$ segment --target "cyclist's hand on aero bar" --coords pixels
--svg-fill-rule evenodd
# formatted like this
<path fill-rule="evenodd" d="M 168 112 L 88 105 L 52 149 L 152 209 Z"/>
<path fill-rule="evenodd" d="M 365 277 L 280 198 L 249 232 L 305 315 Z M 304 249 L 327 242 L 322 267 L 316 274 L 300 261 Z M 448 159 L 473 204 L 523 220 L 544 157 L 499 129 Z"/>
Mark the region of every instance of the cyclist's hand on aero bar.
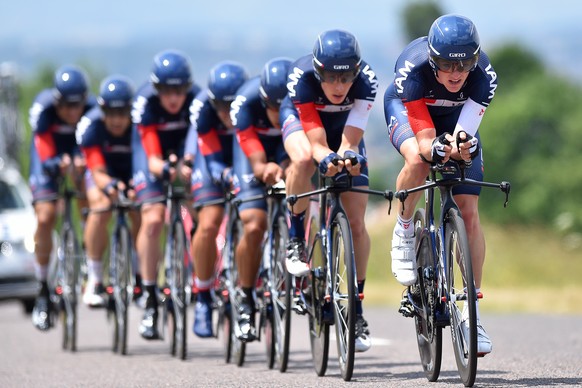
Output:
<path fill-rule="evenodd" d="M 177 156 L 174 154 L 170 154 L 168 158 L 169 159 L 164 162 L 164 164 L 162 172 L 162 178 L 167 181 L 172 182 L 176 179 L 177 174 L 176 167 L 178 160 Z"/>
<path fill-rule="evenodd" d="M 276 163 L 272 162 L 268 162 L 264 164 L 264 167 L 260 179 L 266 185 L 271 186 L 275 184 L 280 181 L 283 177 L 283 169 Z"/>
<path fill-rule="evenodd" d="M 456 140 L 457 146 L 457 151 L 461 159 L 468 162 L 475 158 L 479 154 L 480 146 L 477 137 L 472 136 L 464 131 L 457 132 Z"/>
<path fill-rule="evenodd" d="M 431 158 L 434 163 L 441 164 L 446 163 L 449 159 L 451 155 L 452 149 L 451 145 L 454 141 L 453 136 L 448 133 L 444 133 L 433 140 L 431 148 Z"/>
<path fill-rule="evenodd" d="M 319 171 L 322 175 L 326 176 L 331 177 L 342 171 L 344 167 L 344 161 L 336 152 L 332 152 L 319 162 Z"/>
<path fill-rule="evenodd" d="M 354 176 L 358 176 L 361 174 L 361 170 L 367 166 L 367 159 L 363 156 L 351 150 L 346 150 L 344 153 L 344 161 L 346 169 L 350 175 Z"/>

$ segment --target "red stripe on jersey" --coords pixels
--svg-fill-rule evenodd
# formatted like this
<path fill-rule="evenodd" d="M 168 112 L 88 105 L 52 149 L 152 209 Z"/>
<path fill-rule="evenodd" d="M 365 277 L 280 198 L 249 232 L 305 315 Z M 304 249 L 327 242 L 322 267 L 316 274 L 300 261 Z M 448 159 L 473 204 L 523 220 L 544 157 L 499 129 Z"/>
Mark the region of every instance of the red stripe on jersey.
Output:
<path fill-rule="evenodd" d="M 162 157 L 162 152 L 161 147 L 157 131 L 157 125 L 144 126 L 138 125 L 137 129 L 141 137 L 142 143 L 146 154 L 148 158 L 154 156 Z"/>
<path fill-rule="evenodd" d="M 257 130 L 254 126 L 252 126 L 242 131 L 237 130 L 236 136 L 239 143 L 243 151 L 248 158 L 253 154 L 259 152 L 265 152 L 262 143 L 258 137 Z"/>
<path fill-rule="evenodd" d="M 215 129 L 213 129 L 208 132 L 204 134 L 199 134 L 198 141 L 198 145 L 203 156 L 213 154 L 222 150 L 222 148 L 219 137 Z"/>
<path fill-rule="evenodd" d="M 56 148 L 51 130 L 43 133 L 38 134 L 38 133 L 34 135 L 34 141 L 35 147 L 39 155 L 41 161 L 43 162 L 52 157 L 56 155 Z"/>
<path fill-rule="evenodd" d="M 404 103 L 408 113 L 408 117 L 411 128 L 414 134 L 416 134 L 425 129 L 430 128 L 434 128 L 434 124 L 431 117 L 426 104 L 424 100 L 418 100 Z"/>
<path fill-rule="evenodd" d="M 91 170 L 101 168 L 105 168 L 106 164 L 105 159 L 101 150 L 101 147 L 97 146 L 93 146 L 91 147 L 82 148 L 83 153 L 85 157 L 88 169 Z"/>
<path fill-rule="evenodd" d="M 297 109 L 301 123 L 305 132 L 309 131 L 316 128 L 324 128 L 320 117 L 313 102 L 309 102 L 311 103 L 299 104 L 294 105 Z"/>

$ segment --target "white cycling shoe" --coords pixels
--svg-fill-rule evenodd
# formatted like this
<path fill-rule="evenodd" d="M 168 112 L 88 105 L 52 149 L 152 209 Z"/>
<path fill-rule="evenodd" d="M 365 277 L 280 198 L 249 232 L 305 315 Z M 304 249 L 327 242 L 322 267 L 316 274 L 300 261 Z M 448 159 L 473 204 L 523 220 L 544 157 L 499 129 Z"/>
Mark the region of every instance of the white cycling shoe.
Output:
<path fill-rule="evenodd" d="M 409 286 L 417 282 L 417 269 L 415 253 L 415 237 L 400 236 L 395 230 L 393 234 L 391 255 L 392 261 L 391 265 L 393 274 L 398 282 L 405 286 Z"/>
<path fill-rule="evenodd" d="M 492 343 L 490 338 L 479 320 L 477 320 L 477 356 L 482 357 L 492 352 Z M 462 327 L 465 337 L 469 337 L 469 321 L 465 318 L 461 323 Z"/>

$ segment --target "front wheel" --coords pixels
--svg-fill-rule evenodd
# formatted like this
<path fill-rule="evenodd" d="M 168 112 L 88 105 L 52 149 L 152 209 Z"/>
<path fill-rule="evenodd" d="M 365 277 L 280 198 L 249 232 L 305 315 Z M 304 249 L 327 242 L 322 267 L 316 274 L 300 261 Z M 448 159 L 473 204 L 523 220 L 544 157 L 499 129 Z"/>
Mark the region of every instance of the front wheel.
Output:
<path fill-rule="evenodd" d="M 311 350 L 314 368 L 318 376 L 324 376 L 327 368 L 329 352 L 329 319 L 326 319 L 325 313 L 329 314 L 329 303 L 325 301 L 326 287 L 326 280 L 325 273 L 327 266 L 321 238 L 318 232 L 316 223 L 313 216 L 311 223 L 309 243 L 311 269 L 309 277 L 309 282 L 310 288 L 305 294 L 308 313 L 308 317 L 310 341 Z"/>
<path fill-rule="evenodd" d="M 79 269 L 79 250 L 74 231 L 70 226 L 65 225 L 62 230 L 61 243 L 58 253 L 61 267 L 59 271 L 61 278 L 60 282 L 61 302 L 61 315 L 63 326 L 62 346 L 64 350 L 76 351 L 77 335 L 77 284 Z"/>
<path fill-rule="evenodd" d="M 351 380 L 354 366 L 355 344 L 356 298 L 358 298 L 355 264 L 351 232 L 348 220 L 344 213 L 338 213 L 331 225 L 331 244 L 332 266 L 331 270 L 332 292 L 332 298 L 338 355 L 341 374 L 345 381 Z"/>
<path fill-rule="evenodd" d="M 477 298 L 474 281 L 471 259 L 465 226 L 458 210 L 450 209 L 447 215 L 445 229 L 445 252 L 447 256 L 447 298 L 450 315 L 451 334 L 457 366 L 461 379 L 465 386 L 472 386 L 475 380 L 477 365 L 477 351 L 476 304 Z"/>
<path fill-rule="evenodd" d="M 129 230 L 123 225 L 117 232 L 111 249 L 112 253 L 110 262 L 113 286 L 114 309 L 115 322 L 114 333 L 114 350 L 123 355 L 127 354 L 128 311 L 130 302 L 131 274 L 131 254 L 132 250 Z"/>
<path fill-rule="evenodd" d="M 439 378 L 442 356 L 442 327 L 436 323 L 437 291 L 437 281 L 434 269 L 435 258 L 430 233 L 424 226 L 424 209 L 419 209 L 415 215 L 415 233 L 417 241 L 416 250 L 416 255 L 418 267 L 418 282 L 410 287 L 410 293 L 414 306 L 415 312 L 414 316 L 418 348 L 423 369 L 428 380 L 434 382 Z"/>
<path fill-rule="evenodd" d="M 171 263 L 171 269 L 169 272 L 170 277 L 169 281 L 171 298 L 173 303 L 174 315 L 175 336 L 171 336 L 175 339 L 175 343 L 171 347 L 175 350 L 174 354 L 184 361 L 187 356 L 187 295 L 188 280 L 189 276 L 187 272 L 189 257 L 183 225 L 178 220 L 172 224 Z"/>

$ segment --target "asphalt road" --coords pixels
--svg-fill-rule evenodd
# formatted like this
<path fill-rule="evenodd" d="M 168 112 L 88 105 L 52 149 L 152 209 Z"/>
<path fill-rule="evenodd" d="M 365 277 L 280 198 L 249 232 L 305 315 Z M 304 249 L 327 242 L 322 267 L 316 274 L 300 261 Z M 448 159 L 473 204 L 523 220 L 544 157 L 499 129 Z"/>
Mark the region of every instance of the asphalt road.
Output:
<path fill-rule="evenodd" d="M 357 355 L 352 382 L 343 382 L 337 364 L 335 341 L 331 342 L 328 371 L 324 377 L 318 377 L 312 368 L 306 318 L 294 314 L 289 370 L 285 373 L 267 369 L 263 342 L 248 344 L 246 361 L 243 367 L 224 363 L 221 340 L 195 338 L 190 332 L 188 337 L 189 357 L 184 362 L 169 355 L 169 343 L 161 341 L 147 342 L 141 339 L 136 331 L 141 313 L 135 306 L 130 312 L 131 325 L 128 356 L 114 355 L 110 350 L 111 327 L 103 310 L 90 310 L 81 306 L 78 345 L 78 351 L 73 354 L 60 349 L 61 325 L 46 334 L 33 329 L 29 316 L 24 315 L 20 304 L 10 302 L 0 304 L 0 387 L 173 387 L 206 386 L 293 387 L 297 386 L 340 387 L 346 386 L 359 387 L 379 386 L 392 387 L 445 387 L 461 385 L 457 373 L 448 330 L 443 331 L 443 363 L 438 383 L 429 383 L 423 375 L 413 330 L 413 321 L 398 314 L 395 308 L 366 308 L 366 314 L 374 341 L 372 350 Z M 483 315 L 482 320 L 493 341 L 493 353 L 479 360 L 476 387 L 582 386 L 582 316 L 508 315 Z"/>

